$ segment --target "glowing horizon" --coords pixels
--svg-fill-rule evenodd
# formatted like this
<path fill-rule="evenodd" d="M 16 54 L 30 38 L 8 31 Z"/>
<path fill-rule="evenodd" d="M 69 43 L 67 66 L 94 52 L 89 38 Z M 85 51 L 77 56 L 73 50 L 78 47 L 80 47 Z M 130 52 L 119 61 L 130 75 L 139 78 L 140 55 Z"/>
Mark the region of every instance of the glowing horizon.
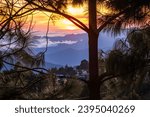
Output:
<path fill-rule="evenodd" d="M 72 23 L 72 22 L 65 18 L 61 17 L 60 18 L 57 14 L 56 19 L 53 19 L 55 20 L 49 22 L 49 33 L 52 34 L 60 35 L 71 34 L 82 33 L 85 31 L 83 31 Z M 45 34 L 47 30 L 48 23 L 49 17 L 51 14 L 52 13 L 42 12 L 39 11 L 33 15 L 33 22 L 32 20 L 34 27 L 34 31 L 41 33 L 39 34 L 43 33 Z M 68 8 L 66 10 L 67 13 L 75 17 L 86 25 L 88 24 L 88 21 L 84 14 L 85 14 L 85 12 L 84 7 L 78 7 L 68 6 Z M 57 33 L 59 34 L 56 34 Z"/>
<path fill-rule="evenodd" d="M 56 36 L 54 35 L 58 36 L 61 35 L 63 36 L 67 34 L 71 34 L 84 33 L 84 31 L 82 30 L 70 21 L 67 19 L 61 16 L 55 14 L 56 16 L 55 18 L 55 15 L 53 21 L 50 21 L 49 24 L 49 32 L 50 36 Z M 39 34 L 43 33 L 43 35 L 46 33 L 48 24 L 49 18 L 51 14 L 51 13 L 44 12 L 38 11 L 36 12 L 38 13 L 34 13 L 33 18 L 33 24 L 35 24 L 34 27 L 34 31 L 39 32 Z M 76 6 L 76 7 L 69 5 L 66 10 L 66 13 L 76 18 L 82 22 L 86 25 L 88 25 L 88 18 L 87 7 L 86 5 L 80 6 Z M 100 12 L 104 14 L 108 12 L 108 9 L 107 9 L 102 6 L 101 6 L 99 10 L 100 10 Z"/>

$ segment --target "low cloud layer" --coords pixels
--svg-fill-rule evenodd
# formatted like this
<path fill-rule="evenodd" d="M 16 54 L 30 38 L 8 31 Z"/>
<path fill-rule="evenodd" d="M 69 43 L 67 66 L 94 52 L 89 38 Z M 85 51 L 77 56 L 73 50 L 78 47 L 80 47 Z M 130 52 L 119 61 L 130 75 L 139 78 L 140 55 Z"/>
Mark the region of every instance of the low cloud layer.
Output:
<path fill-rule="evenodd" d="M 38 38 L 40 39 L 36 39 L 36 43 L 34 44 L 33 48 L 45 48 L 48 43 L 48 47 L 60 45 L 58 44 L 66 44 L 70 45 L 75 44 L 79 41 L 73 40 L 67 40 L 55 41 L 51 41 L 49 38 L 48 40 L 45 38 Z"/>

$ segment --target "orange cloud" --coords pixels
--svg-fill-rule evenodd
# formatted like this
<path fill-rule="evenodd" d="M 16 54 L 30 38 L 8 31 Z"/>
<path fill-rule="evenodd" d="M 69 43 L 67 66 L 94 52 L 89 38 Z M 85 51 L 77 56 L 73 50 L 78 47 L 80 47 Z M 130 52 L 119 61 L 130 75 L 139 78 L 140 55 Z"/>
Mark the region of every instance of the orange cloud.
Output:
<path fill-rule="evenodd" d="M 49 32 L 52 33 L 75 33 L 84 32 L 82 31 L 76 26 L 71 22 L 70 21 L 66 19 L 61 17 L 61 18 L 57 15 L 56 17 L 54 16 L 55 19 L 54 20 L 50 20 L 49 25 Z M 34 31 L 36 31 L 43 32 L 45 35 L 46 30 L 47 32 L 49 18 L 52 14 L 51 13 L 43 12 L 37 11 L 39 12 L 34 13 L 32 17 L 33 17 L 33 21 L 32 21 L 34 25 Z M 75 7 L 77 8 L 70 6 L 67 7 L 69 8 L 65 11 L 69 14 L 72 15 L 78 19 L 85 24 L 89 24 L 88 23 L 86 16 L 84 15 L 85 13 L 85 11 L 83 7 Z M 31 17 L 30 15 L 29 22 Z"/>

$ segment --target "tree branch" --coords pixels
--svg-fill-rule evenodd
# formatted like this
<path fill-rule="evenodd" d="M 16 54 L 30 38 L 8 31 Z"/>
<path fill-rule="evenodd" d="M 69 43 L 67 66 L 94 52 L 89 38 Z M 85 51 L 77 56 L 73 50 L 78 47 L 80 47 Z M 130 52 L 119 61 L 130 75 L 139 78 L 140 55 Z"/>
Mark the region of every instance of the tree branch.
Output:
<path fill-rule="evenodd" d="M 79 20 L 72 16 L 68 14 L 64 13 L 63 13 L 53 6 L 51 4 L 51 6 L 54 10 L 49 9 L 43 6 L 41 6 L 32 1 L 26 0 L 24 1 L 26 1 L 30 4 L 34 5 L 34 6 L 38 7 L 39 10 L 48 11 L 46 12 L 54 13 L 60 15 L 64 17 L 70 21 L 78 27 L 85 31 L 86 32 L 88 32 L 89 28 L 88 30 L 88 27 Z"/>
<path fill-rule="evenodd" d="M 47 69 L 43 68 L 30 68 L 23 66 L 18 65 L 11 63 L 8 62 L 3 60 L 3 62 L 9 65 L 17 67 L 31 71 L 33 71 L 43 74 L 47 74 L 44 72 L 38 70 L 43 70 L 47 72 L 49 72 Z"/>

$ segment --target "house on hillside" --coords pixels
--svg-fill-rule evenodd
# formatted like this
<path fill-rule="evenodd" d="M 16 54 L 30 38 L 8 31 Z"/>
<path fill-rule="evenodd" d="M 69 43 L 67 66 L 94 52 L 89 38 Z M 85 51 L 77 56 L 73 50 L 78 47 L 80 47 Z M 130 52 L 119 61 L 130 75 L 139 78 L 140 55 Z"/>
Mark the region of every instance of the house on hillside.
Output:
<path fill-rule="evenodd" d="M 82 80 L 88 80 L 89 76 L 89 73 L 85 70 L 79 70 L 81 71 L 77 71 L 76 77 Z"/>

